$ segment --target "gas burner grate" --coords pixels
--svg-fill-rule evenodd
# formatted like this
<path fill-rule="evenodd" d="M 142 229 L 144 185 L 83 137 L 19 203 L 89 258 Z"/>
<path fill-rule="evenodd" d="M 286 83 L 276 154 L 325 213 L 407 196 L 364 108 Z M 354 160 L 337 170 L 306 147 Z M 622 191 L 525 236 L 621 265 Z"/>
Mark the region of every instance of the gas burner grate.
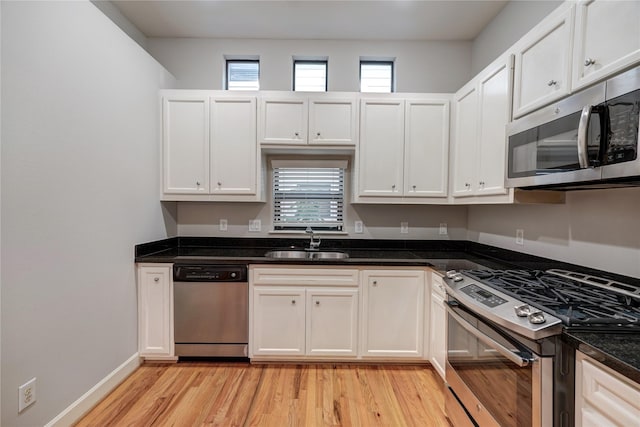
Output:
<path fill-rule="evenodd" d="M 560 270 L 563 274 L 538 270 L 465 270 L 464 274 L 553 315 L 561 319 L 566 326 L 613 325 L 628 327 L 640 327 L 640 296 L 635 296 L 629 292 L 620 293 L 608 287 L 597 286 L 584 280 L 578 280 L 568 276 L 567 272 Z M 593 276 L 588 276 L 591 281 Z"/>

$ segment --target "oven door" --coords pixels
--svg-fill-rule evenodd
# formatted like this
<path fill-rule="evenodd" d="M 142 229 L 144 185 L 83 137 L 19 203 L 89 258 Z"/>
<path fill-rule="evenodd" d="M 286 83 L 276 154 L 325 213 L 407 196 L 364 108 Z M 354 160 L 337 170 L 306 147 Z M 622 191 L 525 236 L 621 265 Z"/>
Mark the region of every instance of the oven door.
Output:
<path fill-rule="evenodd" d="M 512 335 L 485 321 L 455 301 L 449 301 L 447 309 L 447 325 L 448 329 L 446 379 L 455 399 L 448 396 L 446 400 L 446 413 L 452 419 L 461 419 L 465 412 L 477 425 L 484 426 L 522 427 L 529 426 L 549 426 L 553 424 L 553 388 L 552 384 L 553 358 L 537 356 L 522 343 L 514 339 Z M 549 376 L 549 381 L 543 381 L 543 375 Z"/>

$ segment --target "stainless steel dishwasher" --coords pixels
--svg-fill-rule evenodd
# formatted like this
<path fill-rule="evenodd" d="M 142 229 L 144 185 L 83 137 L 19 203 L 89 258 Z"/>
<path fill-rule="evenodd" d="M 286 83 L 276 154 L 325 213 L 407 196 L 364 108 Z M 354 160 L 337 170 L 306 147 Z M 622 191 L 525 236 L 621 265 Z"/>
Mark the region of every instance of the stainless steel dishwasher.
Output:
<path fill-rule="evenodd" d="M 246 265 L 175 264 L 173 272 L 174 278 L 174 320 L 175 354 L 179 356 L 208 357 L 248 357 L 248 285 Z"/>

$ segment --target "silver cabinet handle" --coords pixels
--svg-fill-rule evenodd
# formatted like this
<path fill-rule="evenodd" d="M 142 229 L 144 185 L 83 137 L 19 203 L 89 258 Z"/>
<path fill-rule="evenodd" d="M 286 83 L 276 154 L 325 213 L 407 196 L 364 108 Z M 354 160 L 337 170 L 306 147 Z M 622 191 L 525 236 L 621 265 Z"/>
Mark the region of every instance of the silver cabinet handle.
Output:
<path fill-rule="evenodd" d="M 546 84 L 550 87 L 558 84 L 558 82 L 554 80 L 551 80 Z"/>
<path fill-rule="evenodd" d="M 155 277 L 154 280 L 154 282 L 159 282 L 160 279 L 157 277 Z"/>
<path fill-rule="evenodd" d="M 596 63 L 595 59 L 589 58 L 587 58 L 584 63 L 585 66 L 590 66 Z"/>

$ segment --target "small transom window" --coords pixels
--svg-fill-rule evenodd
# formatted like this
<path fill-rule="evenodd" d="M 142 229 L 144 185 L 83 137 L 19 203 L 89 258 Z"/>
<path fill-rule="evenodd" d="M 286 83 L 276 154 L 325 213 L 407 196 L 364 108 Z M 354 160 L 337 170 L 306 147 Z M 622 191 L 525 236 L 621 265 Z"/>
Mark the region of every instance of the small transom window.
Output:
<path fill-rule="evenodd" d="M 393 69 L 394 61 L 360 61 L 360 91 L 363 92 L 389 93 L 393 92 L 393 82 L 394 74 Z"/>
<path fill-rule="evenodd" d="M 227 60 L 226 81 L 227 90 L 259 90 L 259 60 Z"/>
<path fill-rule="evenodd" d="M 328 61 L 294 60 L 294 79 L 293 90 L 296 91 L 321 92 L 327 91 L 327 69 Z"/>

